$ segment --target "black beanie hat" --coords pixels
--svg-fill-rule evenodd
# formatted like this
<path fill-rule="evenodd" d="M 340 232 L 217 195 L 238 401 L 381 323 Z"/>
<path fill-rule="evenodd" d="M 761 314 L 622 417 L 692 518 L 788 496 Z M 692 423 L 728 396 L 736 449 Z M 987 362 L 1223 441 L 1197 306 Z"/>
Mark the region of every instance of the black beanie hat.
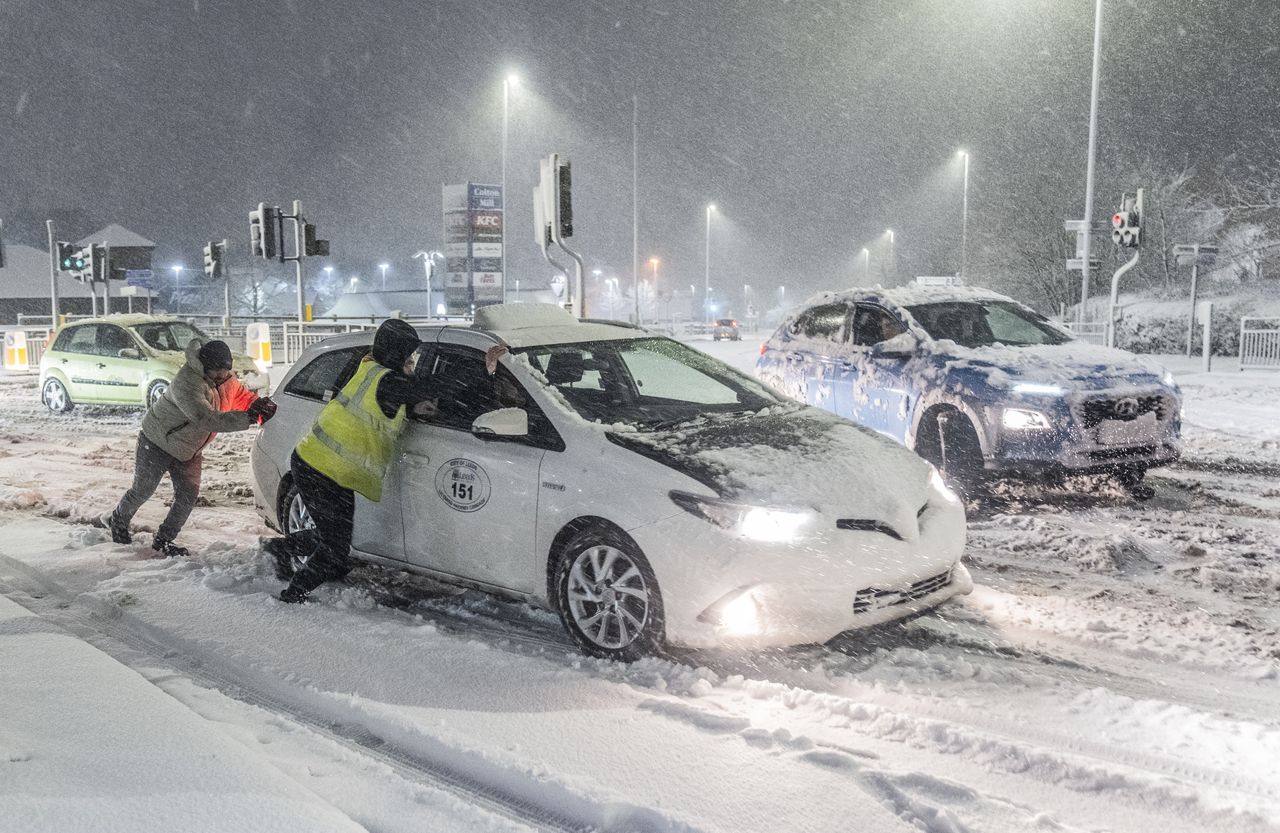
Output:
<path fill-rule="evenodd" d="M 227 344 L 219 340 L 213 340 L 206 343 L 199 349 L 198 356 L 205 371 L 220 369 L 231 370 L 233 365 L 232 354 Z"/>
<path fill-rule="evenodd" d="M 379 365 L 398 372 L 407 357 L 417 349 L 421 343 L 415 328 L 404 320 L 398 319 L 389 319 L 380 325 L 375 334 L 372 351 L 374 359 Z"/>

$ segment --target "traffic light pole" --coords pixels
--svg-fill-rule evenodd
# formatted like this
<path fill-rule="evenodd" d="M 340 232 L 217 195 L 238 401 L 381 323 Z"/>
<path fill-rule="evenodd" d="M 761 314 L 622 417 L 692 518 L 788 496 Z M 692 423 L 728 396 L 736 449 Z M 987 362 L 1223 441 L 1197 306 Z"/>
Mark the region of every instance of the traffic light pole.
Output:
<path fill-rule="evenodd" d="M 286 257 L 281 250 L 281 261 L 286 262 L 290 261 L 294 262 L 296 270 L 297 320 L 301 322 L 305 321 L 303 278 L 303 222 L 300 200 L 293 200 L 293 215 L 280 215 L 282 221 L 287 218 L 294 222 L 295 255 L 291 257 Z M 281 227 L 281 238 L 283 230 Z"/>
<path fill-rule="evenodd" d="M 57 246 L 53 221 L 49 219 L 47 223 L 50 256 L 51 274 L 51 328 L 56 328 L 58 323 L 59 309 L 59 301 L 57 280 L 59 271 L 58 264 Z"/>
<path fill-rule="evenodd" d="M 224 327 L 229 329 L 231 325 L 231 313 L 230 276 L 228 258 L 228 249 L 227 240 L 223 239 L 219 245 L 221 251 L 220 264 L 224 279 Z"/>

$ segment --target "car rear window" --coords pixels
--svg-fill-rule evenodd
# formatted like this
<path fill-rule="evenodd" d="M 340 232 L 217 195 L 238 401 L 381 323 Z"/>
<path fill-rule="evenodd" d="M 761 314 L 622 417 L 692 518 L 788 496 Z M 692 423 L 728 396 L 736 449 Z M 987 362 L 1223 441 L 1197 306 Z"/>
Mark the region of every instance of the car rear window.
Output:
<path fill-rule="evenodd" d="M 368 347 L 360 347 L 329 351 L 321 354 L 295 374 L 285 388 L 285 393 L 322 402 L 325 398 L 325 393 L 337 387 L 340 375 L 349 362 L 359 354 L 366 352 Z"/>

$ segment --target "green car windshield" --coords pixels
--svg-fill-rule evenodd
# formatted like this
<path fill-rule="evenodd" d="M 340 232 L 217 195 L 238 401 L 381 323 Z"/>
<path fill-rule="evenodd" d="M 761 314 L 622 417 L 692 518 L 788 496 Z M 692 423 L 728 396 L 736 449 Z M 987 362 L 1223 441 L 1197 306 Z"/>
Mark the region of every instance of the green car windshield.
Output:
<path fill-rule="evenodd" d="M 152 349 L 165 352 L 182 352 L 193 338 L 207 339 L 209 338 L 188 323 L 180 322 L 160 322 L 140 324 L 132 328 L 145 344 Z"/>

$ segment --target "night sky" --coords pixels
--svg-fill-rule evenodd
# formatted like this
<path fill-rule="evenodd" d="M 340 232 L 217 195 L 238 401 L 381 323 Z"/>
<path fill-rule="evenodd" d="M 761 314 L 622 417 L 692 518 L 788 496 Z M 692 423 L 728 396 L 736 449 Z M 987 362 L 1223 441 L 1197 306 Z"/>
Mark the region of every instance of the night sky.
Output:
<path fill-rule="evenodd" d="M 0 211 L 10 241 L 44 246 L 44 218 L 61 217 L 72 240 L 114 221 L 158 241 L 158 259 L 198 266 L 203 241 L 230 237 L 243 258 L 248 210 L 262 200 L 286 206 L 296 197 L 332 244 L 337 272 L 373 277 L 384 258 L 398 277 L 421 274 L 412 252 L 441 246 L 440 184 L 500 179 L 502 77 L 514 70 L 523 80 L 511 97 L 508 236 L 511 276 L 535 280 L 550 273 L 532 243 L 531 189 L 538 158 L 556 150 L 573 160 L 578 246 L 591 266 L 629 281 L 631 270 L 631 98 L 639 97 L 640 261 L 659 256 L 666 286 L 702 285 L 706 203 L 720 206 L 712 228 L 712 285 L 805 291 L 850 284 L 859 250 L 893 226 L 903 273 L 943 274 L 957 270 L 960 217 L 959 146 L 972 152 L 970 229 L 975 249 L 998 247 L 1002 225 L 1027 222 L 1048 232 L 1082 210 L 1093 11 L 1090 0 L 905 0 L 901 2 L 394 2 L 62 2 L 58 0 L 0 0 Z M 1128 183 L 1119 172 L 1149 158 L 1159 165 L 1215 166 L 1228 153 L 1276 154 L 1264 138 L 1280 124 L 1280 5 L 1273 0 L 1106 2 L 1099 215 Z"/>

